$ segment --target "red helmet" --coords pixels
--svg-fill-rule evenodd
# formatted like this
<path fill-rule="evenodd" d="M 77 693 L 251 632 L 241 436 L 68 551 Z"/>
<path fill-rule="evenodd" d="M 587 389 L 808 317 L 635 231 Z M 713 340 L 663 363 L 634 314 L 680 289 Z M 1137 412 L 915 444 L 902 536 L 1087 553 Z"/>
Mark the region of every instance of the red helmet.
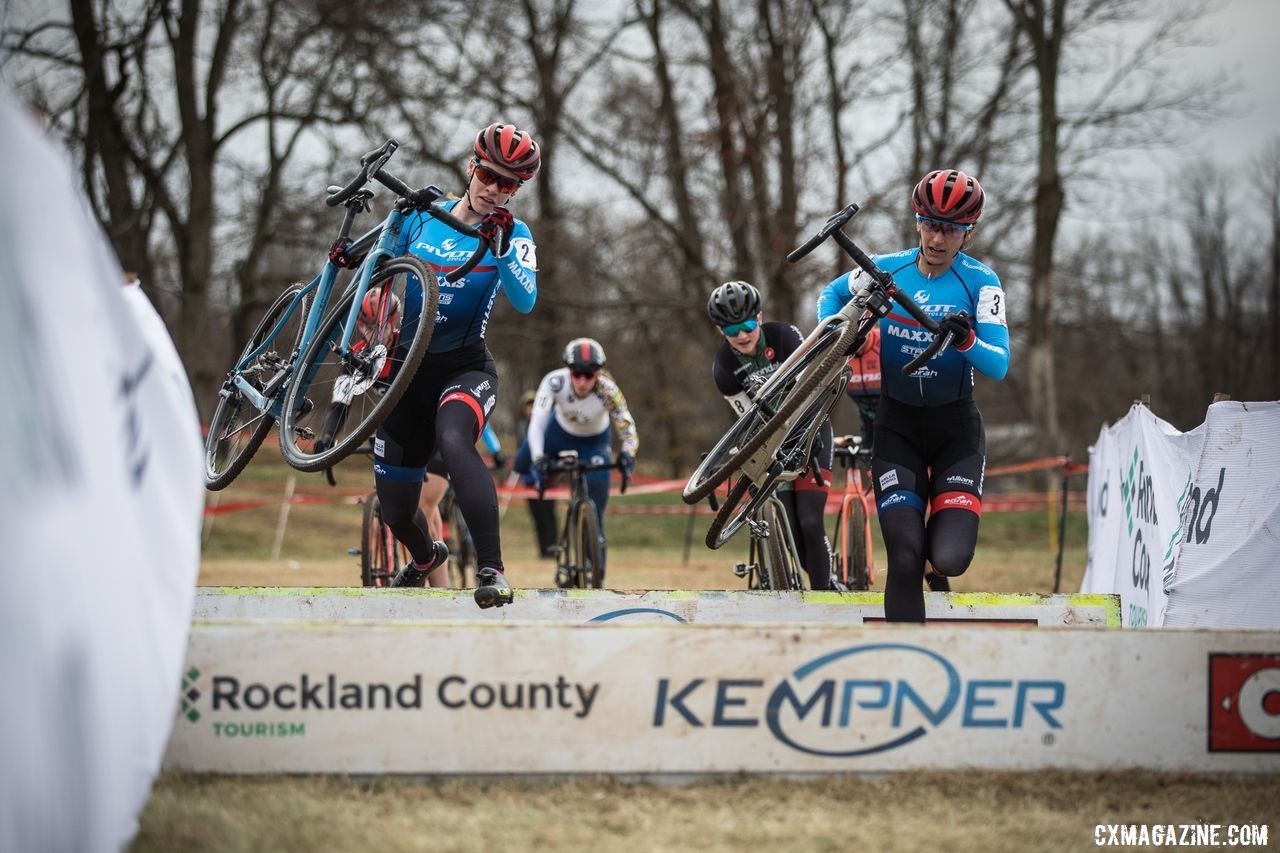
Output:
<path fill-rule="evenodd" d="M 540 147 L 529 133 L 518 130 L 515 126 L 495 123 L 479 131 L 475 139 L 474 148 L 475 155 L 481 159 L 508 169 L 521 181 L 530 180 L 536 175 L 540 167 Z"/>
<path fill-rule="evenodd" d="M 380 287 L 373 287 L 365 295 L 361 303 L 359 314 L 359 322 L 376 327 L 385 316 L 386 326 L 393 327 L 400 312 L 400 299 L 388 289 Z"/>
<path fill-rule="evenodd" d="M 935 170 L 926 175 L 916 186 L 912 194 L 912 204 L 917 214 L 930 218 L 958 224 L 975 224 L 983 213 L 985 195 L 978 181 L 960 170 Z"/>

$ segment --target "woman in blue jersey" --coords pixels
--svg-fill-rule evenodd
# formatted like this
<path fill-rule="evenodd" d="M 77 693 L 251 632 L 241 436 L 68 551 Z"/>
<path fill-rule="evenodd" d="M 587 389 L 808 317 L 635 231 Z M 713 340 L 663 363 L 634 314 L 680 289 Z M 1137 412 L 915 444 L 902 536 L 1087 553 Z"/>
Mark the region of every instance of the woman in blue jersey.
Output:
<path fill-rule="evenodd" d="M 981 416 L 973 400 L 974 369 L 995 380 L 1003 379 L 1009 365 L 1009 343 L 1004 294 L 995 272 L 966 254 L 986 200 L 979 181 L 959 170 L 938 170 L 925 175 L 911 194 L 920 246 L 894 254 L 874 256 L 873 261 L 947 331 L 953 332 L 957 343 L 906 377 L 901 368 L 924 350 L 932 336 L 897 306 L 881 321 L 882 396 L 877 414 L 872 466 L 878 512 L 888 560 L 884 613 L 887 621 L 924 622 L 925 610 L 921 584 L 927 559 L 941 576 L 956 577 L 968 568 L 976 547 L 985 464 L 985 435 Z M 835 278 L 822 292 L 818 301 L 818 319 L 832 315 L 862 288 L 862 269 Z"/>
<path fill-rule="evenodd" d="M 435 327 L 428 350 L 407 391 L 376 433 L 374 452 L 376 488 L 384 518 L 413 559 L 393 580 L 392 586 L 423 587 L 430 572 L 447 558 L 447 547 L 432 540 L 418 502 L 426 466 L 438 448 L 476 546 L 479 569 L 475 602 L 482 608 L 505 605 L 513 599 L 501 558 L 496 488 L 475 443 L 497 398 L 496 365 L 485 344 L 487 321 L 500 290 L 519 313 L 530 313 L 536 300 L 536 249 L 528 227 L 506 208 L 522 184 L 538 174 L 541 151 L 531 135 L 511 125 L 494 124 L 477 132 L 463 196 L 445 205 L 456 218 L 478 227 L 490 250 L 469 274 L 454 284 L 444 280 L 447 273 L 462 265 L 474 250 L 476 242 L 421 212 L 405 218 L 397 251 L 416 255 L 437 275 L 440 291 Z M 412 317 L 421 314 L 421 290 L 410 290 L 403 309 Z"/>

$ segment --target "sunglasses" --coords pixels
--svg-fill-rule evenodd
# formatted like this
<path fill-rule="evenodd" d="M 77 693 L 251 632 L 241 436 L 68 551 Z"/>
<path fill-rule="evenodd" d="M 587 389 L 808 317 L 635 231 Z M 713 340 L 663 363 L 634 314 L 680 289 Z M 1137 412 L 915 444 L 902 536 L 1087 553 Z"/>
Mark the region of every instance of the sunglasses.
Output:
<path fill-rule="evenodd" d="M 972 230 L 973 224 L 959 224 L 942 221 L 917 214 L 916 219 L 923 227 L 925 231 L 932 233 L 939 233 L 947 237 L 957 237 Z"/>
<path fill-rule="evenodd" d="M 754 332 L 758 326 L 758 320 L 753 318 L 734 324 L 721 326 L 723 334 L 728 337 L 735 337 L 743 332 Z"/>
<path fill-rule="evenodd" d="M 524 183 L 520 180 L 500 174 L 485 166 L 477 159 L 473 159 L 472 163 L 474 168 L 473 174 L 483 184 L 487 186 L 495 186 L 500 193 L 512 193 Z"/>
<path fill-rule="evenodd" d="M 571 370 L 571 374 L 573 378 L 582 380 L 595 378 L 598 372 L 594 371 L 587 371 Z"/>

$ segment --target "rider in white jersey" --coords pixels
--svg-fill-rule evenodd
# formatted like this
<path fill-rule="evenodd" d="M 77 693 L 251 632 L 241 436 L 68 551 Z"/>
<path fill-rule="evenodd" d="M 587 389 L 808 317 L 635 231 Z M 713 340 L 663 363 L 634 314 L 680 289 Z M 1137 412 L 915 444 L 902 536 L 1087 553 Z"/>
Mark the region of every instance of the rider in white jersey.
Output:
<path fill-rule="evenodd" d="M 627 474 L 633 469 L 638 440 L 635 422 L 628 409 L 625 398 L 613 377 L 601 369 L 605 362 L 605 352 L 598 342 L 589 338 L 578 338 L 568 344 L 563 356 L 566 366 L 546 374 L 539 385 L 527 433 L 528 463 L 521 453 L 517 459 L 517 469 L 531 485 L 546 481 L 547 459 L 562 450 L 577 450 L 580 460 L 589 465 L 606 465 L 613 461 L 610 438 L 610 422 L 618 434 L 621 446 L 620 461 Z M 602 570 L 606 555 L 604 513 L 608 498 L 611 475 L 609 469 L 586 474 L 588 492 L 597 509 L 600 529 Z"/>

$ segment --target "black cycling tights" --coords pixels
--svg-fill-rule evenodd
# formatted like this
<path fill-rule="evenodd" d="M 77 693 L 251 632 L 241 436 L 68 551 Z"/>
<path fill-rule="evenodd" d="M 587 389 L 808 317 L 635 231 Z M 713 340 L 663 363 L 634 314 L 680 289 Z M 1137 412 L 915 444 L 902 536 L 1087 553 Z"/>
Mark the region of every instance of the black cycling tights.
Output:
<path fill-rule="evenodd" d="M 798 554 L 808 574 L 811 590 L 830 590 L 831 568 L 831 554 L 824 526 L 824 516 L 827 497 L 827 491 L 813 489 L 790 489 L 776 493 L 794 522 L 793 527 Z"/>
<path fill-rule="evenodd" d="M 493 480 L 474 444 L 480 428 L 473 409 L 464 402 L 446 402 L 438 411 L 435 420 L 435 444 L 446 464 L 457 503 L 469 527 L 476 547 L 478 567 L 502 568 L 500 546 L 497 495 Z M 377 491 L 384 519 L 396 536 L 409 550 L 415 562 L 426 563 L 432 559 L 433 553 L 425 519 L 418 506 L 421 483 L 403 483 L 377 478 Z"/>
<path fill-rule="evenodd" d="M 925 608 L 921 588 L 927 559 L 942 576 L 957 577 L 967 569 L 974 555 L 979 519 L 976 513 L 961 509 L 945 509 L 931 514 L 927 530 L 919 510 L 910 506 L 898 506 L 883 511 L 880 516 L 880 524 L 888 559 L 885 595 L 885 619 L 891 622 L 925 622 Z"/>

